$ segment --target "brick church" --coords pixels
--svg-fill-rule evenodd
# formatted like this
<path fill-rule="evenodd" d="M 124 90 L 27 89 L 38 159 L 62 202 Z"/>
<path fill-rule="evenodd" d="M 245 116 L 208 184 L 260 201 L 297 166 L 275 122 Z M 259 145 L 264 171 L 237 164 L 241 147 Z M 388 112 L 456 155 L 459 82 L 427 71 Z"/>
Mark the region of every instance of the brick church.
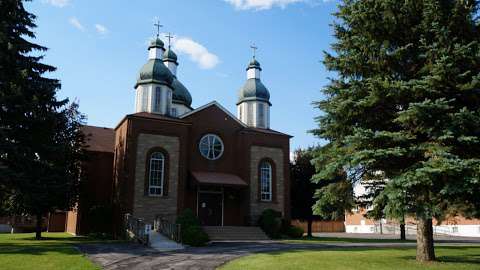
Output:
<path fill-rule="evenodd" d="M 246 226 L 256 224 L 262 211 L 269 208 L 280 211 L 285 219 L 290 219 L 289 182 L 289 135 L 270 129 L 270 93 L 260 79 L 261 66 L 254 56 L 246 68 L 247 80 L 239 90 L 236 117 L 216 101 L 192 109 L 192 96 L 177 76 L 178 58 L 169 46 L 165 50 L 165 45 L 158 37 L 148 46 L 148 60 L 140 70 L 135 86 L 135 112 L 124 117 L 114 129 L 85 126 L 84 131 L 88 137 L 88 151 L 90 158 L 85 167 L 87 178 L 82 187 L 78 206 L 67 214 L 67 231 L 77 234 L 85 234 L 103 224 L 92 224 L 89 211 L 98 205 L 109 204 L 113 205 L 114 223 L 127 213 L 151 223 L 157 215 L 174 222 L 179 213 L 188 208 L 196 214 L 203 226 Z"/>

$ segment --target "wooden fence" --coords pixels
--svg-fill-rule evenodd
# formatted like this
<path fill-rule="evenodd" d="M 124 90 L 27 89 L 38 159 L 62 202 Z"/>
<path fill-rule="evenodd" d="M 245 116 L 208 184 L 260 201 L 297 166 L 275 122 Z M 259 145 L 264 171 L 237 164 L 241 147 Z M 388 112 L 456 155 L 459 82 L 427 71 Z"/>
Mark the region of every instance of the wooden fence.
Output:
<path fill-rule="evenodd" d="M 345 228 L 344 221 L 313 221 L 312 224 L 312 231 L 313 233 L 326 232 L 345 232 Z M 307 221 L 296 220 L 292 220 L 291 225 L 303 228 L 306 233 L 308 224 Z"/>

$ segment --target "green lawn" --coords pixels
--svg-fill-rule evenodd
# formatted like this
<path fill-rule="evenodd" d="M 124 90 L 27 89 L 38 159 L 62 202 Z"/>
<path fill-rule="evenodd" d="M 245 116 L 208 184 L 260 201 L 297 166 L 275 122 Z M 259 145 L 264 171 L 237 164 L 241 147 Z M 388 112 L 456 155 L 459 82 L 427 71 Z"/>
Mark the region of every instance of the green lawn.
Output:
<path fill-rule="evenodd" d="M 76 250 L 72 244 L 82 242 L 94 242 L 95 240 L 83 237 L 75 237 L 65 233 L 41 233 L 45 239 L 38 241 L 34 239 L 34 233 L 26 233 L 24 234 L 0 234 L 0 269 L 16 270 L 19 269 L 34 269 L 45 270 L 56 269 L 82 270 L 101 269 L 89 261 L 86 257 Z"/>
<path fill-rule="evenodd" d="M 480 246 L 465 246 L 461 247 L 437 247 L 436 252 L 439 262 L 424 264 L 415 262 L 415 248 L 393 248 L 371 249 L 360 248 L 350 249 L 333 249 L 313 251 L 290 251 L 260 254 L 244 257 L 233 261 L 219 268 L 223 270 L 240 270 L 247 269 L 251 270 L 260 269 L 273 269 L 277 270 L 290 269 L 316 269 L 327 270 L 331 269 L 354 270 L 387 270 L 400 269 L 404 270 L 423 269 L 432 269 L 445 270 L 449 269 L 460 270 L 476 270 L 480 269 Z"/>

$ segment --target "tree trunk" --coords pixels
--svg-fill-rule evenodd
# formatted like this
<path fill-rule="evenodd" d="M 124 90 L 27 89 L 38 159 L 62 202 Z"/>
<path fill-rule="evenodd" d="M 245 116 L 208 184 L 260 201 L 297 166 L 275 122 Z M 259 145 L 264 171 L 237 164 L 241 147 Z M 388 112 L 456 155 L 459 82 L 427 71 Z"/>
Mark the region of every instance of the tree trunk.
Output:
<path fill-rule="evenodd" d="M 434 261 L 435 257 L 433 237 L 433 227 L 431 218 L 425 218 L 421 217 L 417 219 L 417 248 L 416 257 L 417 261 L 425 262 L 430 261 Z"/>
<path fill-rule="evenodd" d="M 406 239 L 406 233 L 405 229 L 406 231 L 405 220 L 405 215 L 403 215 L 403 216 L 400 220 L 400 240 L 405 241 Z"/>
<path fill-rule="evenodd" d="M 307 222 L 307 237 L 312 237 L 312 218 L 313 217 L 309 216 Z"/>
<path fill-rule="evenodd" d="M 400 240 L 405 241 L 403 240 L 407 240 L 406 239 L 405 224 L 406 223 L 400 223 Z"/>
<path fill-rule="evenodd" d="M 37 240 L 41 240 L 42 224 L 42 216 L 41 214 L 37 214 L 36 217 L 36 232 L 35 239 Z"/>

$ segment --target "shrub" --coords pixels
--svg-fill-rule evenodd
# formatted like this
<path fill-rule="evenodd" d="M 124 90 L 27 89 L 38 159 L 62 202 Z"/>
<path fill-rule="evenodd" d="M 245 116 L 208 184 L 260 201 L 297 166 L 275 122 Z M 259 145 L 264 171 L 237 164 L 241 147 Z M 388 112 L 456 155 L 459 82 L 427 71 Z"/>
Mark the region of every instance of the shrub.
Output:
<path fill-rule="evenodd" d="M 182 229 L 185 228 L 193 226 L 200 226 L 200 223 L 198 219 L 195 215 L 193 211 L 191 209 L 187 208 L 177 217 L 176 222 L 176 223 L 181 225 Z"/>
<path fill-rule="evenodd" d="M 209 240 L 209 239 L 208 235 L 204 232 L 200 226 L 192 226 L 186 228 L 182 230 L 182 237 L 183 243 L 191 246 L 204 246 Z"/>
<path fill-rule="evenodd" d="M 192 246 L 202 246 L 206 244 L 209 240 L 208 236 L 203 230 L 200 225 L 198 218 L 196 217 L 191 209 L 186 209 L 177 217 L 176 224 L 180 224 L 181 230 L 182 243 Z"/>
<path fill-rule="evenodd" d="M 262 212 L 262 213 L 258 222 L 259 225 L 264 232 L 271 238 L 280 238 L 281 234 L 282 224 L 281 213 L 272 209 L 267 209 Z"/>
<path fill-rule="evenodd" d="M 286 229 L 285 234 L 288 236 L 292 238 L 301 238 L 303 236 L 304 232 L 303 228 L 302 228 L 295 226 L 290 226 Z"/>

